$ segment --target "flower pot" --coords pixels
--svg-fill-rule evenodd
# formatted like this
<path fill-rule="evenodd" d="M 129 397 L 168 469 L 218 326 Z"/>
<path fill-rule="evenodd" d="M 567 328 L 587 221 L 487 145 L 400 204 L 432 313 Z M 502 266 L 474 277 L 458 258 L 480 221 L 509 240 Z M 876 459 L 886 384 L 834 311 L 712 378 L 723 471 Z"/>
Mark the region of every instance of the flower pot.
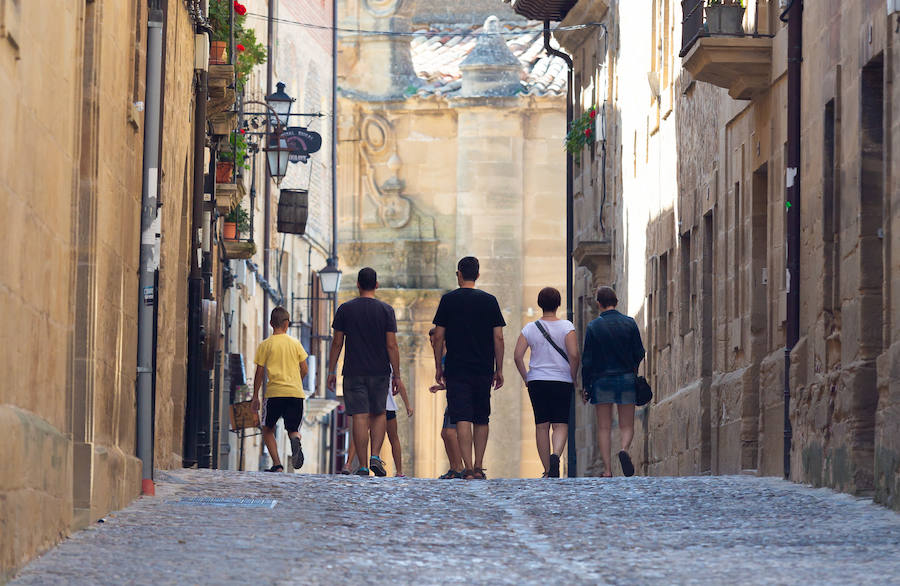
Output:
<path fill-rule="evenodd" d="M 741 5 L 710 5 L 705 7 L 706 18 L 706 22 L 709 34 L 713 35 L 717 34 L 740 35 L 744 35 L 743 24 L 743 18 L 745 10 Z"/>
<path fill-rule="evenodd" d="M 226 64 L 227 62 L 225 58 L 226 49 L 227 45 L 225 41 L 212 41 L 210 45 L 210 51 L 209 64 Z"/>
<path fill-rule="evenodd" d="M 238 225 L 234 222 L 224 222 L 223 231 L 223 238 L 226 240 L 237 240 L 237 231 L 236 226 Z"/>
<path fill-rule="evenodd" d="M 216 163 L 216 183 L 231 183 L 233 174 L 234 164 L 230 161 L 220 161 Z"/>

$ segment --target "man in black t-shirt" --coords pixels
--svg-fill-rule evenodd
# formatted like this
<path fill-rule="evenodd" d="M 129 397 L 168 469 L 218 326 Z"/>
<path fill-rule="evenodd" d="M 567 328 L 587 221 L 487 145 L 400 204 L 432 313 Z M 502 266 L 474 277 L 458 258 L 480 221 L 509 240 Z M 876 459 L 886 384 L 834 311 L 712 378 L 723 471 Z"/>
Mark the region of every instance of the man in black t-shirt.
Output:
<path fill-rule="evenodd" d="M 496 298 L 488 293 L 475 289 L 475 282 L 479 276 L 479 260 L 474 257 L 465 257 L 458 262 L 457 277 L 459 288 L 442 296 L 433 322 L 436 327 L 434 337 L 434 352 L 437 384 L 446 384 L 449 421 L 457 425 L 457 437 L 465 469 L 463 474 L 464 478 L 484 479 L 483 458 L 488 438 L 491 389 L 499 389 L 503 384 L 502 368 L 504 348 L 502 328 L 506 325 Z M 439 349 L 446 345 L 446 355 L 443 365 Z"/>
<path fill-rule="evenodd" d="M 385 410 L 388 392 L 398 393 L 404 386 L 399 371 L 399 351 L 396 336 L 397 328 L 394 310 L 390 305 L 374 298 L 374 293 L 378 285 L 376 272 L 367 266 L 359 271 L 357 282 L 359 297 L 344 303 L 337 309 L 332 325 L 334 332 L 328 364 L 328 387 L 333 390 L 336 385 L 336 365 L 346 338 L 347 347 L 343 367 L 343 390 L 346 412 L 352 416 L 352 437 L 360 464 L 357 475 L 369 477 L 370 469 L 377 476 L 386 476 L 386 469 L 379 455 L 384 440 L 386 425 Z M 371 455 L 368 469 L 364 466 L 371 438 Z"/>

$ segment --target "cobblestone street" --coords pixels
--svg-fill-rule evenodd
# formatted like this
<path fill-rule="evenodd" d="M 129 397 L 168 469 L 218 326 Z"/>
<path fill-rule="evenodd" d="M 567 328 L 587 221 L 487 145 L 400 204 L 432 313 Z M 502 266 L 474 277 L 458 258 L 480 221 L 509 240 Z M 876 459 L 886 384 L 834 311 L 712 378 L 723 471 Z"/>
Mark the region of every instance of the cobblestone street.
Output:
<path fill-rule="evenodd" d="M 339 477 L 180 470 L 159 474 L 156 498 L 143 498 L 64 542 L 20 571 L 15 584 L 79 583 L 134 584 L 312 583 L 379 582 L 412 583 L 779 583 L 900 584 L 900 515 L 863 500 L 825 490 L 810 489 L 776 479 L 738 477 L 453 481 L 415 479 Z M 216 498 L 275 499 L 274 508 L 263 502 L 250 502 L 250 507 L 197 505 L 198 497 Z"/>

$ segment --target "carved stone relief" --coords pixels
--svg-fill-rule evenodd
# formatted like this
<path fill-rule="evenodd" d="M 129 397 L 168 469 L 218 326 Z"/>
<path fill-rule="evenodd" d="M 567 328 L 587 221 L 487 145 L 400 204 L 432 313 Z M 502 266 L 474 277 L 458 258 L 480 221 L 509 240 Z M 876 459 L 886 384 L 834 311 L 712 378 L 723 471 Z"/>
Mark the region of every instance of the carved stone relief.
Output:
<path fill-rule="evenodd" d="M 385 118 L 376 114 L 367 114 L 363 120 L 361 128 L 360 154 L 365 165 L 366 172 L 364 176 L 362 189 L 367 198 L 376 206 L 378 217 L 382 224 L 390 228 L 399 229 L 405 227 L 410 221 L 412 214 L 412 205 L 409 199 L 402 194 L 405 184 L 398 176 L 402 163 L 397 151 L 396 138 L 393 128 Z M 377 181 L 375 162 L 386 158 L 390 175 L 388 179 L 379 185 Z"/>

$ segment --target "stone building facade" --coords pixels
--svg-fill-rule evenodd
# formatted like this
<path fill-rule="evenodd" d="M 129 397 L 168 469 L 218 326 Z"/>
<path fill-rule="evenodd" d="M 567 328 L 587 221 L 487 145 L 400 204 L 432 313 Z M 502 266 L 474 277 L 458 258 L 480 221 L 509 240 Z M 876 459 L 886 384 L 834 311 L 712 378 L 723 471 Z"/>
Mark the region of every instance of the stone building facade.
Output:
<path fill-rule="evenodd" d="M 434 379 L 434 362 L 427 334 L 441 294 L 456 287 L 455 269 L 458 258 L 473 254 L 481 260 L 479 287 L 497 296 L 506 321 L 505 386 L 493 395 L 492 427 L 485 465 L 492 477 L 539 476 L 542 471 L 534 444 L 534 427 L 529 400 L 511 357 L 521 327 L 535 315 L 538 290 L 552 284 L 565 293 L 565 186 L 563 138 L 565 129 L 565 66 L 562 60 L 545 56 L 539 24 L 522 20 L 500 2 L 471 0 L 449 3 L 347 0 L 341 4 L 341 27 L 362 32 L 341 37 L 338 169 L 339 253 L 345 276 L 342 300 L 354 295 L 356 270 L 369 265 L 379 271 L 380 298 L 393 305 L 397 313 L 403 373 L 416 414 L 410 419 L 398 413 L 406 467 L 417 476 L 434 477 L 446 471 L 447 464 L 439 434 L 445 405 L 445 396 L 427 391 Z"/>
<path fill-rule="evenodd" d="M 59 2 L 10 0 L 0 3 L 0 95 L 8 145 L 0 154 L 0 208 L 6 221 L 0 258 L 0 337 L 5 344 L 0 391 L 0 424 L 5 440 L 0 451 L 0 581 L 31 557 L 81 527 L 128 503 L 141 491 L 141 463 L 135 455 L 135 381 L 142 176 L 143 110 L 147 29 L 147 2 Z M 194 29 L 187 6 L 179 0 L 162 1 L 166 16 L 164 69 L 166 73 L 160 190 L 163 236 L 159 292 L 161 337 L 157 374 L 155 453 L 157 467 L 179 466 L 183 420 L 186 319 L 186 272 L 189 248 L 192 84 L 194 72 Z"/>
<path fill-rule="evenodd" d="M 645 474 L 782 474 L 785 424 L 783 391 L 786 306 L 785 233 L 786 188 L 793 176 L 785 170 L 787 33 L 778 1 L 747 1 L 739 35 L 716 36 L 700 2 L 661 0 L 638 2 L 578 0 L 560 25 L 603 22 L 591 32 L 571 31 L 555 35 L 575 60 L 577 108 L 597 104 L 603 109 L 605 165 L 587 153 L 576 178 L 576 196 L 587 211 L 576 233 L 578 328 L 596 315 L 590 299 L 594 286 L 607 282 L 617 288 L 625 310 L 638 320 L 648 352 L 643 368 L 655 390 L 654 402 L 639 411 L 634 451 Z M 867 1 L 803 3 L 801 207 L 800 340 L 791 354 L 790 479 L 859 494 L 874 494 L 877 501 L 896 508 L 900 465 L 900 378 L 897 367 L 900 348 L 897 237 L 900 190 L 898 161 L 900 93 L 892 81 L 898 70 L 897 14 L 887 15 L 884 2 Z M 599 471 L 589 410 L 579 411 L 579 473 Z M 578 256 L 579 247 L 599 253 Z"/>

